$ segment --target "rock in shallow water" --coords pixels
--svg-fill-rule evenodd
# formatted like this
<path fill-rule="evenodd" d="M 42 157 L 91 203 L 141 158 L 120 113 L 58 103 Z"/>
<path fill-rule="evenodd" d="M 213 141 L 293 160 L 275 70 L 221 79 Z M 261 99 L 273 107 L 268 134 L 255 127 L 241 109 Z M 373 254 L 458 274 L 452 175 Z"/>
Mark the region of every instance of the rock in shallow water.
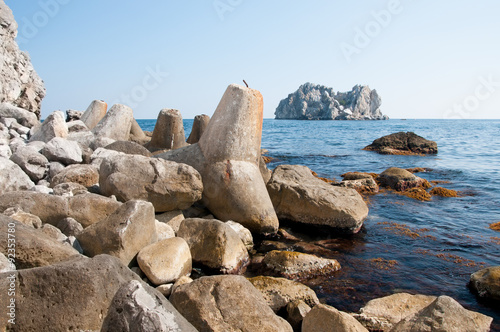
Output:
<path fill-rule="evenodd" d="M 411 132 L 399 132 L 379 138 L 373 141 L 373 143 L 365 147 L 364 150 L 375 151 L 382 154 L 402 154 L 406 155 L 417 154 L 437 154 L 438 150 L 437 143 L 426 139 Z"/>
<path fill-rule="evenodd" d="M 295 165 L 280 165 L 275 169 L 271 178 L 267 185 L 267 188 L 277 213 L 280 219 L 287 219 L 298 223 L 328 226 L 346 233 L 356 233 L 361 227 L 368 214 L 368 207 L 361 197 L 354 189 L 337 187 L 328 184 L 314 177 L 308 167 Z"/>
<path fill-rule="evenodd" d="M 495 299 L 500 301 L 500 266 L 493 267 L 489 267 L 472 274 L 470 278 L 470 286 L 477 292 L 480 297 Z"/>

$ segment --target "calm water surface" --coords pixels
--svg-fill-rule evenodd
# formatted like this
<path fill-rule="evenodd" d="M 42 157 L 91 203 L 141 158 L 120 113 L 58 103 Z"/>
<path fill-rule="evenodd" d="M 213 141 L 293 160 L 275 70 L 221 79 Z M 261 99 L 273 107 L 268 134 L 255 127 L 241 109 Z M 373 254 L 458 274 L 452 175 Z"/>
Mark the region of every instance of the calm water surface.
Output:
<path fill-rule="evenodd" d="M 343 269 L 329 278 L 320 278 L 306 282 L 317 292 L 321 300 L 341 310 L 356 311 L 371 299 L 402 291 L 432 295 L 447 295 L 454 298 L 467 308 L 492 316 L 495 320 L 493 330 L 500 331 L 500 304 L 480 301 L 466 288 L 470 274 L 484 267 L 500 264 L 500 233 L 489 229 L 491 223 L 500 222 L 500 120 L 418 120 L 360 121 L 302 121 L 265 119 L 263 127 L 262 145 L 275 160 L 268 167 L 273 168 L 280 164 L 296 164 L 308 166 L 321 176 L 341 180 L 340 174 L 351 171 L 372 172 L 379 173 L 390 167 L 425 167 L 433 170 L 418 175 L 428 180 L 448 181 L 439 186 L 464 192 L 467 196 L 456 198 L 434 198 L 429 202 L 422 202 L 388 192 L 368 197 L 370 212 L 361 233 L 349 238 L 335 238 L 327 234 L 298 234 L 311 242 L 315 242 L 328 249 L 324 255 L 338 259 Z M 399 131 L 411 131 L 438 143 L 439 153 L 435 156 L 389 156 L 361 150 L 375 139 Z M 154 128 L 155 120 L 140 120 L 140 124 L 146 131 Z M 185 120 L 186 138 L 191 128 L 192 120 Z"/>

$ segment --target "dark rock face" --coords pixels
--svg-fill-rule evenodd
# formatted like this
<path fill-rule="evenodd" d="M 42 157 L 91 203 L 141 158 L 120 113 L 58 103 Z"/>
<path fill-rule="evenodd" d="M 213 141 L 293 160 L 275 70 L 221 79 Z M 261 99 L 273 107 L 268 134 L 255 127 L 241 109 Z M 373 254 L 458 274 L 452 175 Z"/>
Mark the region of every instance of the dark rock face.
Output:
<path fill-rule="evenodd" d="M 0 103 L 8 103 L 34 113 L 40 118 L 40 114 L 41 102 L 46 92 L 43 82 L 35 71 L 27 53 L 21 51 L 15 40 L 18 26 L 10 9 L 2 0 L 0 0 L 0 57 L 2 62 L 0 66 Z"/>
<path fill-rule="evenodd" d="M 385 115 L 380 111 L 381 99 L 376 90 L 372 90 L 367 86 L 355 85 L 351 91 L 347 92 L 336 92 L 331 88 L 324 86 L 308 83 L 301 85 L 298 90 L 282 100 L 276 110 L 275 115 L 276 119 L 318 120 L 385 120 L 389 118 Z"/>
<path fill-rule="evenodd" d="M 437 143 L 426 139 L 412 132 L 400 132 L 392 134 L 380 138 L 373 141 L 373 143 L 365 147 L 364 150 L 375 151 L 381 154 L 400 154 L 404 155 L 421 154 L 437 154 L 438 150 Z"/>

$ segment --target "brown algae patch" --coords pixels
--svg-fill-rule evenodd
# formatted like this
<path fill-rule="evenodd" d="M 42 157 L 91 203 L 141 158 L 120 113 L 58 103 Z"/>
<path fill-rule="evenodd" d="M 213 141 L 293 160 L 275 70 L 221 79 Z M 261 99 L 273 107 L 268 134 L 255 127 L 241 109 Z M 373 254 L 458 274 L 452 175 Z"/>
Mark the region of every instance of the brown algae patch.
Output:
<path fill-rule="evenodd" d="M 334 179 L 332 179 L 321 177 L 315 172 L 313 171 L 311 171 L 313 175 L 314 176 L 319 179 L 327 183 L 336 183 L 338 182 Z"/>
<path fill-rule="evenodd" d="M 435 237 L 428 235 L 422 236 L 421 233 L 426 233 L 430 231 L 430 230 L 426 228 L 418 229 L 412 229 L 408 226 L 405 224 L 400 224 L 393 222 L 379 222 L 378 225 L 384 225 L 383 229 L 384 229 L 391 232 L 395 234 L 409 237 L 413 239 L 421 238 L 426 238 L 435 239 Z"/>
<path fill-rule="evenodd" d="M 406 196 L 410 198 L 411 198 L 422 201 L 429 201 L 433 198 L 432 197 L 425 189 L 421 188 L 412 188 L 405 191 L 398 193 L 398 194 Z"/>
<path fill-rule="evenodd" d="M 490 224 L 489 228 L 496 231 L 500 231 L 500 222 L 496 222 L 498 223 L 494 223 Z"/>
<path fill-rule="evenodd" d="M 466 267 L 477 267 L 481 268 L 487 265 L 485 262 L 476 262 L 472 260 L 464 258 L 460 256 L 454 254 L 448 253 L 434 253 L 429 250 L 419 249 L 415 251 L 418 254 L 433 256 L 445 261 L 449 262 Z"/>
<path fill-rule="evenodd" d="M 430 194 L 434 196 L 447 197 L 457 197 L 459 196 L 457 191 L 440 187 L 435 187 L 431 189 Z"/>
<path fill-rule="evenodd" d="M 379 258 L 375 258 L 368 260 L 373 264 L 374 264 L 377 269 L 382 270 L 390 270 L 394 268 L 399 263 L 395 260 L 386 260 L 382 258 L 378 257 Z"/>

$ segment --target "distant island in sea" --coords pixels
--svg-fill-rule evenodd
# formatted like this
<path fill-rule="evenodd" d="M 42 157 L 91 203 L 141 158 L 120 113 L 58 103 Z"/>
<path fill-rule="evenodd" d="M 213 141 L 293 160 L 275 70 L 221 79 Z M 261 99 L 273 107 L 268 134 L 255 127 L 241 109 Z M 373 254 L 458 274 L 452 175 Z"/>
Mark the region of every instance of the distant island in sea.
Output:
<path fill-rule="evenodd" d="M 380 109 L 381 101 L 380 97 L 375 89 L 371 90 L 368 86 L 356 85 L 351 91 L 345 92 L 335 92 L 332 88 L 311 83 L 305 83 L 299 87 L 299 89 L 281 101 L 275 112 L 275 119 L 317 120 L 386 120 L 390 118 L 382 113 Z"/>

